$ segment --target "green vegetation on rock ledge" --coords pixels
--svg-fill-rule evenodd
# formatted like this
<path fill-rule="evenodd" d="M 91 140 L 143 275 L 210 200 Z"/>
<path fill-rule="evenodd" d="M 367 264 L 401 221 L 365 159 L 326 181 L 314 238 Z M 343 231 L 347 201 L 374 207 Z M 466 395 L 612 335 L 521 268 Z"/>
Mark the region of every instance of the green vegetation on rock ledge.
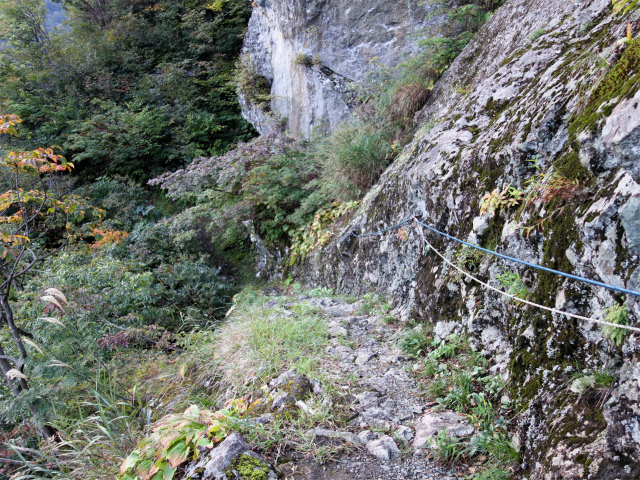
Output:
<path fill-rule="evenodd" d="M 588 129 L 594 129 L 598 127 L 601 119 L 609 115 L 619 102 L 636 92 L 640 83 L 640 38 L 632 39 L 629 35 L 622 47 L 624 50 L 621 56 L 596 84 L 585 100 L 579 111 L 569 126 L 571 133 L 577 134 Z"/>

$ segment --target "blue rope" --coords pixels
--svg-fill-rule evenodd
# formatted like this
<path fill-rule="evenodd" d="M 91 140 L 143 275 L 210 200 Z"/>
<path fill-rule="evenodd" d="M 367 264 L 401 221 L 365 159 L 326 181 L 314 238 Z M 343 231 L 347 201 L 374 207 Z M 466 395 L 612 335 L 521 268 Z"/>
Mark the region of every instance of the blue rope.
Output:
<path fill-rule="evenodd" d="M 360 238 L 377 235 L 381 234 L 399 227 L 413 220 L 413 219 L 411 216 L 400 223 L 391 227 L 372 233 L 357 235 L 353 232 L 352 235 L 358 238 Z"/>
<path fill-rule="evenodd" d="M 611 290 L 636 296 L 640 296 L 640 292 L 618 287 L 597 281 L 588 279 L 531 263 L 492 251 L 464 241 L 440 231 L 422 222 L 414 217 L 413 219 L 422 226 L 440 235 L 462 244 L 495 256 L 533 268 L 562 276 L 570 279 L 579 281 L 596 286 L 605 288 Z"/>
<path fill-rule="evenodd" d="M 514 262 L 543 271 L 559 275 L 574 280 L 615 291 L 640 297 L 640 293 L 632 290 L 581 277 L 538 265 L 531 263 L 490 250 L 481 247 L 464 241 L 440 231 L 422 222 L 414 217 L 410 217 L 397 224 L 376 232 L 359 235 L 349 232 L 341 237 L 327 248 L 310 256 L 318 255 L 331 248 L 350 235 L 360 238 L 379 235 L 402 226 L 412 221 L 416 221 L 420 225 L 440 235 L 462 244 L 506 260 Z M 428 253 L 429 247 L 427 244 L 425 255 Z"/>

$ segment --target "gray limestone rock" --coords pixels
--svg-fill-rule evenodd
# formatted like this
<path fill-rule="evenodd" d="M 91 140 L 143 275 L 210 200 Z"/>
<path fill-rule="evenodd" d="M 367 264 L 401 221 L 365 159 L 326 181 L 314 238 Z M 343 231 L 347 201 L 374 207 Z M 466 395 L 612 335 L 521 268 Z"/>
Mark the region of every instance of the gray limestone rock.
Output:
<path fill-rule="evenodd" d="M 317 427 L 312 429 L 307 432 L 307 435 L 314 437 L 322 437 L 341 440 L 345 442 L 358 444 L 360 443 L 364 443 L 364 439 L 359 436 L 351 432 L 347 432 L 335 431 L 327 429 L 321 427 Z"/>
<path fill-rule="evenodd" d="M 361 440 L 362 442 L 367 443 L 371 442 L 377 439 L 377 435 L 369 430 L 364 430 L 358 434 L 358 436 Z"/>
<path fill-rule="evenodd" d="M 304 2 L 284 0 L 278 2 L 264 1 L 256 2 L 244 41 L 243 60 L 270 84 L 271 98 L 269 109 L 265 110 L 256 106 L 244 95 L 240 96 L 243 114 L 262 135 L 285 122 L 290 131 L 308 134 L 315 127 L 323 125 L 333 129 L 351 114 L 353 82 L 362 82 L 378 62 L 388 66 L 395 65 L 403 55 L 414 51 L 417 38 L 423 27 L 441 21 L 441 17 L 429 15 L 435 8 L 431 3 L 414 0 L 398 3 L 381 0 L 346 2 L 339 0 L 308 0 Z M 311 59 L 304 62 L 296 61 L 299 57 Z"/>
<path fill-rule="evenodd" d="M 395 430 L 395 434 L 400 438 L 407 442 L 409 442 L 413 439 L 414 435 L 414 433 L 412 429 L 406 426 L 401 425 Z"/>
<path fill-rule="evenodd" d="M 359 350 L 355 362 L 356 365 L 360 365 L 361 366 L 367 363 L 368 362 L 377 355 L 375 352 L 373 352 L 366 350 Z"/>
<path fill-rule="evenodd" d="M 339 325 L 335 325 L 330 327 L 327 331 L 329 336 L 332 337 L 343 337 L 348 335 L 348 334 L 347 330 L 343 327 Z"/>
<path fill-rule="evenodd" d="M 365 409 L 378 406 L 380 402 L 380 393 L 373 391 L 368 391 L 357 395 L 355 397 L 359 405 L 359 409 Z"/>
<path fill-rule="evenodd" d="M 366 446 L 367 451 L 379 459 L 385 461 L 392 461 L 400 455 L 400 451 L 392 438 L 386 435 L 382 435 L 379 439 L 368 442 Z"/>
<path fill-rule="evenodd" d="M 416 435 L 412 445 L 415 449 L 431 445 L 438 433 L 444 430 L 448 436 L 458 438 L 468 436 L 473 434 L 475 430 L 474 428 L 465 417 L 453 412 L 442 412 L 438 413 L 429 413 L 421 417 L 416 425 Z"/>

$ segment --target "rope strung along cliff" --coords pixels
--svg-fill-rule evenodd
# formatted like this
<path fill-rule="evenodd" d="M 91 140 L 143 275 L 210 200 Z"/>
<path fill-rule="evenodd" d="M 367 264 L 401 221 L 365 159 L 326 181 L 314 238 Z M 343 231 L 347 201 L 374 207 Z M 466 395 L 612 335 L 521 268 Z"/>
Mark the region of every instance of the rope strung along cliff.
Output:
<path fill-rule="evenodd" d="M 422 222 L 414 216 L 406 219 L 395 225 L 375 232 L 357 235 L 351 230 L 340 237 L 326 248 L 309 256 L 312 257 L 323 254 L 349 236 L 360 238 L 377 236 L 412 222 L 437 234 L 467 246 L 503 259 L 511 261 L 530 267 L 603 288 L 640 297 L 640 292 L 612 285 L 541 266 L 499 253 L 464 241 L 440 231 Z M 622 324 L 617 324 L 597 319 L 570 313 L 529 301 L 503 291 L 479 279 L 458 267 L 437 250 L 426 239 L 422 228 L 418 230 L 425 244 L 425 256 L 431 249 L 446 263 L 467 277 L 487 288 L 509 298 L 528 305 L 571 318 L 640 333 L 640 328 Z"/>

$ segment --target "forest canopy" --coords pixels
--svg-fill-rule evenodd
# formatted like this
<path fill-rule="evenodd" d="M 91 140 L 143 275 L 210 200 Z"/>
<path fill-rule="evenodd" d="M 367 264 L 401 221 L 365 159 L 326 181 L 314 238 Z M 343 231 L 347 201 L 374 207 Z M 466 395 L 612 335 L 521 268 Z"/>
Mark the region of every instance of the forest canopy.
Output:
<path fill-rule="evenodd" d="M 88 178 L 117 173 L 141 181 L 184 165 L 196 157 L 222 154 L 237 142 L 250 139 L 254 134 L 253 129 L 241 116 L 232 79 L 251 7 L 248 0 L 227 0 L 211 5 L 202 0 L 176 1 L 118 0 L 60 0 L 47 10 L 42 0 L 6 0 L 0 6 L 0 35 L 8 44 L 0 55 L 0 105 L 4 111 L 24 118 L 24 127 L 18 142 L 42 145 L 60 145 L 62 154 L 77 164 L 79 175 Z M 52 30 L 49 21 L 61 6 L 66 9 L 65 27 Z"/>

